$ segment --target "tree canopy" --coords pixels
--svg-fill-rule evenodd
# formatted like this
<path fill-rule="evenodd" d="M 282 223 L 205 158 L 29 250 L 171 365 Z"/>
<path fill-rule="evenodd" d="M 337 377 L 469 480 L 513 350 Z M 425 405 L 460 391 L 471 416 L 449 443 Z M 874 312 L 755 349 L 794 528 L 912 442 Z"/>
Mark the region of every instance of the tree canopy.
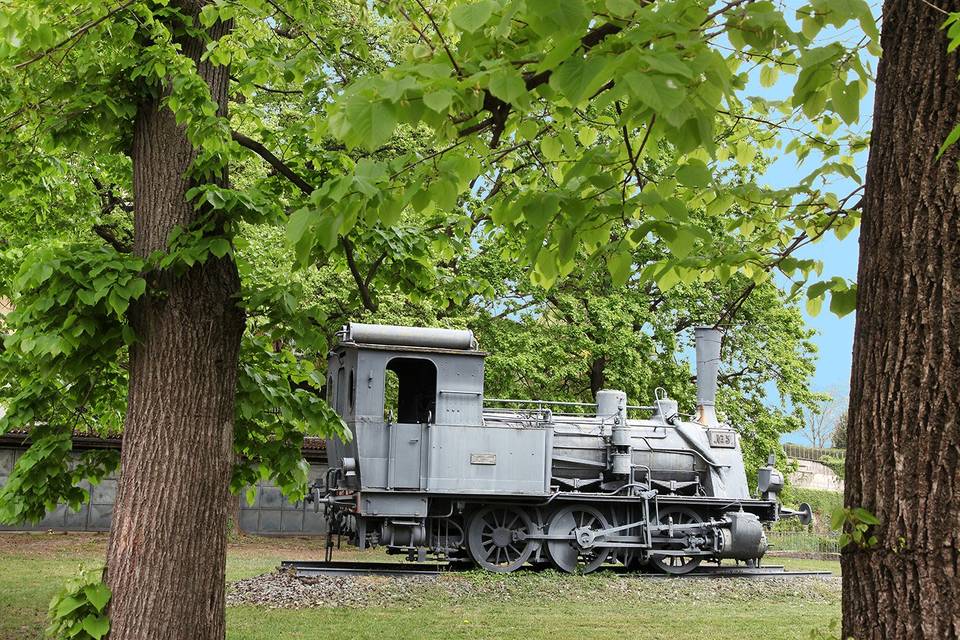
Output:
<path fill-rule="evenodd" d="M 689 393 L 689 373 L 676 332 L 697 323 L 730 325 L 726 409 L 745 429 L 763 432 L 756 458 L 796 425 L 795 416 L 768 407 L 764 382 L 772 377 L 787 401 L 808 402 L 811 348 L 794 304 L 802 299 L 814 313 L 827 293 L 837 314 L 852 310 L 856 287 L 836 277 L 817 281 L 822 265 L 795 252 L 830 231 L 841 237 L 857 224 L 856 195 L 830 192 L 832 176 L 858 179 L 851 156 L 867 142 L 840 125 L 853 122 L 870 73 L 863 57 L 877 46 L 874 19 L 864 1 L 813 2 L 789 16 L 769 2 L 526 1 L 338 3 L 224 0 L 206 4 L 195 23 L 178 5 L 161 2 L 14 2 L 0 12 L 4 294 L 15 302 L 3 355 L 7 412 L 3 429 L 33 425 L 34 446 L 3 493 L 6 518 L 37 518 L 56 496 L 81 499 L 76 481 L 117 464 L 100 455 L 66 476 L 69 429 L 87 424 L 119 430 L 123 414 L 126 348 L 137 339 L 125 318 L 130 302 L 151 293 L 152 271 L 183 271 L 212 258 L 236 256 L 243 282 L 242 306 L 249 320 L 242 350 L 237 413 L 235 487 L 270 472 L 294 494 L 305 478 L 297 449 L 303 434 L 336 432 L 339 423 L 316 393 L 323 381 L 315 366 L 338 322 L 360 316 L 474 325 L 495 353 L 490 362 L 490 391 L 586 398 L 600 386 L 620 386 L 640 397 L 663 385 L 680 398 Z M 137 105 L 149 95 L 162 100 L 200 152 L 190 170 L 189 196 L 203 213 L 196 224 L 170 234 L 168 250 L 142 259 L 129 254 L 134 221 L 129 146 Z M 179 42 L 186 35 L 207 41 L 204 60 L 230 68 L 229 117 L 220 112 Z M 816 169 L 788 189 L 765 188 L 757 177 L 770 154 L 822 157 Z M 817 42 L 819 31 L 857 22 L 866 35 L 856 46 Z M 755 82 L 769 87 L 782 73 L 796 76 L 791 97 L 777 101 L 750 95 Z M 207 31 L 218 23 L 230 28 L 216 40 Z M 229 166 L 229 185 L 212 179 Z"/>

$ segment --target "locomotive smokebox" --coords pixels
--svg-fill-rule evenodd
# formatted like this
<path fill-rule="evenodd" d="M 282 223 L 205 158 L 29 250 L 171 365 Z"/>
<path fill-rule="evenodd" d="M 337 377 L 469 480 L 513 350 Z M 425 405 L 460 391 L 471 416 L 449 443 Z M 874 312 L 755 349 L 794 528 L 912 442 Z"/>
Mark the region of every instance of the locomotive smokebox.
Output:
<path fill-rule="evenodd" d="M 718 329 L 711 327 L 701 326 L 695 328 L 697 407 L 697 422 L 706 426 L 715 426 L 718 422 L 716 417 L 715 406 L 718 374 L 720 359 L 722 332 Z"/>

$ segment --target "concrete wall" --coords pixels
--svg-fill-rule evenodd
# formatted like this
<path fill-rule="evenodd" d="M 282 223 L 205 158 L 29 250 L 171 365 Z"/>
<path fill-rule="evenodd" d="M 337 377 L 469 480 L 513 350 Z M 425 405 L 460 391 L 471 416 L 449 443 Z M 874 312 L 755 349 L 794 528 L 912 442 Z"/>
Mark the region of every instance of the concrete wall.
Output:
<path fill-rule="evenodd" d="M 0 525 L 0 530 L 39 531 L 51 530 L 64 531 L 109 531 L 113 506 L 116 494 L 116 478 L 111 474 L 95 487 L 86 482 L 80 485 L 90 493 L 90 501 L 80 507 L 80 511 L 73 511 L 65 505 L 58 505 L 56 509 L 48 512 L 42 521 L 34 525 L 27 524 L 8 526 Z M 0 448 L 0 486 L 5 484 L 16 459 L 23 453 L 24 449 Z"/>
<path fill-rule="evenodd" d="M 257 488 L 256 498 L 253 504 L 248 505 L 244 496 L 240 497 L 239 517 L 241 530 L 247 533 L 263 535 L 321 535 L 327 531 L 322 511 L 316 514 L 311 504 L 304 510 L 301 505 L 290 504 L 282 495 L 280 489 L 270 483 L 260 482 Z M 81 485 L 90 492 L 91 500 L 76 512 L 63 505 L 59 505 L 35 525 L 27 524 L 8 526 L 0 525 L 0 531 L 109 531 L 117 485 L 116 475 L 110 475 L 99 484 L 92 487 L 86 482 Z M 5 484 L 13 468 L 15 461 L 26 449 L 20 448 L 0 448 L 0 486 Z M 326 464 L 311 464 L 309 475 L 310 482 L 326 473 Z"/>
<path fill-rule="evenodd" d="M 790 475 L 789 480 L 792 485 L 802 488 L 844 492 L 844 482 L 830 468 L 819 462 L 807 460 L 792 460 L 798 464 L 798 469 Z"/>
<path fill-rule="evenodd" d="M 281 490 L 271 483 L 259 482 L 255 499 L 249 506 L 245 496 L 241 495 L 239 520 L 241 530 L 247 533 L 263 535 L 318 535 L 325 534 L 327 529 L 322 510 L 315 512 L 313 505 L 292 504 L 283 497 Z M 310 484 L 318 477 L 323 477 L 328 469 L 326 464 L 311 464 L 308 476 Z"/>

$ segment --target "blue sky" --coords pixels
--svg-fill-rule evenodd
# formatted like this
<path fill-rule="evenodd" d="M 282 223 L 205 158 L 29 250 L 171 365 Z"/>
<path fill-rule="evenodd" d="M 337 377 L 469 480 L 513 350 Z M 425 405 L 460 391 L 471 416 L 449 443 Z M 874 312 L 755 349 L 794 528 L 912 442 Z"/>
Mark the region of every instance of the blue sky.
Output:
<path fill-rule="evenodd" d="M 808 325 L 816 331 L 814 341 L 818 347 L 817 367 L 812 386 L 816 390 L 845 396 L 849 393 L 855 313 L 839 318 L 830 312 L 826 301 L 819 315 L 812 317 L 803 310 L 804 317 Z M 816 243 L 803 248 L 796 257 L 813 258 L 823 261 L 822 279 L 828 279 L 837 276 L 856 282 L 859 247 L 859 227 L 841 240 L 830 232 Z M 794 156 L 781 154 L 767 169 L 760 181 L 774 187 L 787 187 L 795 185 L 799 177 L 807 175 L 821 159 L 812 153 L 802 165 L 798 165 Z M 756 73 L 747 85 L 747 93 L 770 99 L 784 99 L 791 95 L 796 76 L 782 74 L 778 83 L 770 88 L 762 88 Z M 872 85 L 861 101 L 859 121 L 850 128 L 859 133 L 868 132 L 872 124 L 874 95 Z M 850 45 L 862 35 L 862 31 L 848 28 L 840 32 L 828 29 L 818 38 L 826 41 L 837 39 Z M 839 177 L 827 187 L 841 198 L 859 186 L 855 181 Z M 865 177 L 867 153 L 863 152 L 854 157 L 856 167 L 861 178 Z M 801 433 L 784 435 L 783 441 L 806 443 L 806 439 Z M 876 59 L 871 57 L 867 61 L 871 69 L 876 70 Z M 874 15 L 879 14 L 879 7 L 873 6 Z"/>

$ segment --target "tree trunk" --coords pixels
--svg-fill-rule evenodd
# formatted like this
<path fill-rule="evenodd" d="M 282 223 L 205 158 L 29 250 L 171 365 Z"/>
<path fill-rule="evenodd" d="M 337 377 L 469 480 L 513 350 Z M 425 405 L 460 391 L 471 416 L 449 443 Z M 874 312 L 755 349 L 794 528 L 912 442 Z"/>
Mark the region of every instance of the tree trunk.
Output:
<path fill-rule="evenodd" d="M 605 374 L 606 358 L 602 356 L 596 358 L 591 362 L 589 374 L 590 386 L 592 397 L 595 398 L 598 391 L 602 390 L 605 385 Z"/>
<path fill-rule="evenodd" d="M 936 150 L 960 119 L 957 54 L 947 54 L 947 40 L 940 28 L 945 16 L 924 0 L 887 0 L 883 9 L 882 55 L 878 70 L 872 144 L 867 173 L 860 247 L 859 294 L 847 436 L 846 506 L 867 508 L 881 521 L 874 531 L 879 543 L 865 550 L 849 544 L 843 554 L 843 636 L 862 640 L 913 639 L 948 640 L 960 638 L 960 426 L 960 178 L 957 146 L 937 161 Z M 960 11 L 960 1 L 934 3 L 947 11 Z"/>
<path fill-rule="evenodd" d="M 229 477 L 231 473 L 235 392 L 239 346 L 244 320 L 236 301 L 240 278 L 230 257 L 211 259 L 179 276 L 168 272 L 154 277 L 150 288 L 162 294 L 147 297 L 131 308 L 131 322 L 139 340 L 131 352 L 128 398 L 119 488 L 107 557 L 107 581 L 113 593 L 110 609 L 112 640 L 141 639 L 217 639 L 225 636 L 224 600 L 226 527 Z M 190 224 L 198 214 L 184 196 L 191 183 L 185 175 L 196 154 L 170 111 L 151 99 L 139 107 L 132 144 L 135 210 L 135 253 L 143 257 L 165 248 L 172 228 Z M 229 69 L 199 62 L 204 44 L 196 39 L 180 39 L 183 54 L 193 58 L 223 116 L 226 112 Z M 180 2 L 184 14 L 196 16 L 204 2 Z M 215 40 L 228 31 L 230 26 L 218 22 L 209 32 Z"/>

